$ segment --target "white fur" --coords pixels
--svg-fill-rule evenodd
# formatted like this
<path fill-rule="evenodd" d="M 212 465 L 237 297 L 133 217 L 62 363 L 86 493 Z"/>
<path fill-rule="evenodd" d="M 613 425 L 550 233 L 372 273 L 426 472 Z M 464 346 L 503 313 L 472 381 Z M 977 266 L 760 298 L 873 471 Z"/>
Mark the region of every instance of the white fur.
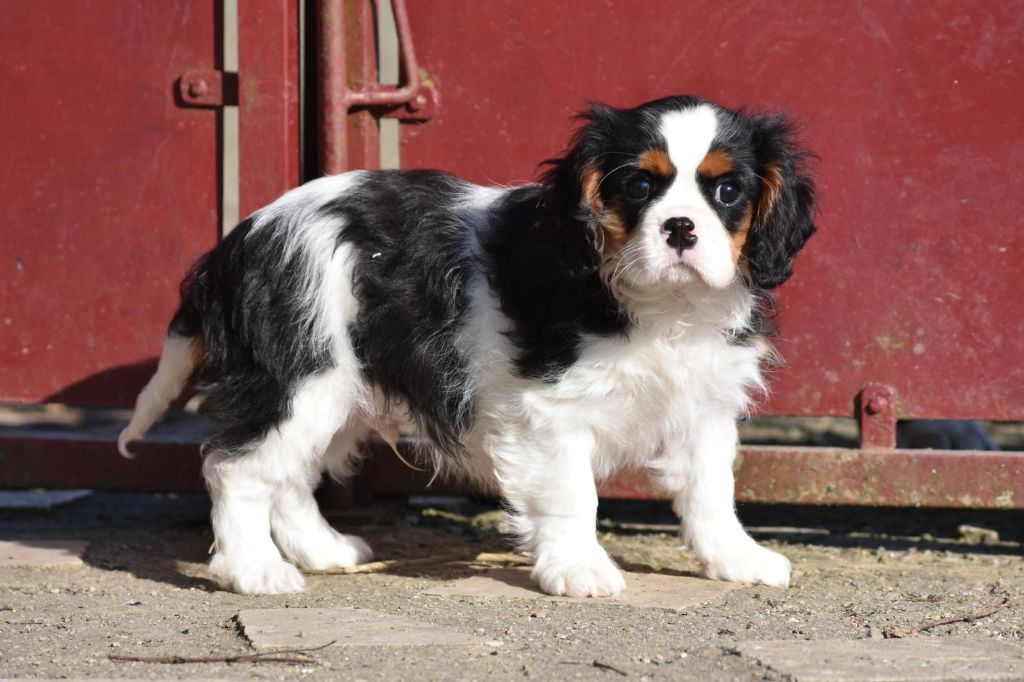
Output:
<path fill-rule="evenodd" d="M 785 558 L 759 547 L 743 530 L 734 514 L 732 466 L 737 446 L 735 419 L 748 409 L 750 390 L 763 390 L 759 367 L 759 348 L 729 344 L 729 331 L 744 327 L 754 304 L 748 291 L 737 282 L 721 290 L 693 282 L 641 301 L 635 313 L 638 328 L 627 339 L 592 339 L 577 362 L 554 384 L 512 378 L 512 349 L 503 333 L 506 324 L 486 288 L 477 289 L 473 311 L 476 333 L 468 354 L 477 359 L 478 415 L 473 441 L 495 470 L 500 489 L 514 510 L 514 525 L 526 548 L 536 553 L 534 577 L 547 593 L 577 596 L 612 596 L 625 587 L 620 574 L 595 538 L 596 498 L 594 478 L 607 478 L 623 468 L 647 468 L 655 482 L 672 498 L 683 520 L 682 535 L 704 565 L 708 577 L 785 586 L 790 572 Z"/>

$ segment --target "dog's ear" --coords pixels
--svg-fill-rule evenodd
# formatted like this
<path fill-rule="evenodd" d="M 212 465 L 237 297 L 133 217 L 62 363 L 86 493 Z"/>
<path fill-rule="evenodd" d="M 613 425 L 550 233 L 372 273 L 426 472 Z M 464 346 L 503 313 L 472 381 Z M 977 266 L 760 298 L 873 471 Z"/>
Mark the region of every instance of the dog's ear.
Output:
<path fill-rule="evenodd" d="M 619 116 L 618 110 L 599 103 L 590 103 L 590 109 L 577 117 L 582 123 L 572 139 L 570 148 L 565 156 L 545 161 L 550 166 L 541 179 L 546 186 L 545 207 L 549 211 L 550 221 L 548 226 L 557 238 L 560 264 L 564 271 L 575 277 L 582 277 L 593 273 L 601 266 L 604 241 L 601 224 L 607 215 L 599 191 L 603 174 L 600 167 L 601 151 L 606 149 Z"/>
<path fill-rule="evenodd" d="M 792 275 L 792 265 L 796 255 L 815 231 L 815 197 L 813 181 L 807 173 L 806 162 L 810 154 L 798 148 L 793 141 L 794 133 L 792 125 L 784 116 L 754 117 L 755 132 L 753 142 L 762 184 L 761 196 L 754 208 L 754 222 L 744 249 L 751 277 L 756 286 L 766 289 L 778 287 Z"/>

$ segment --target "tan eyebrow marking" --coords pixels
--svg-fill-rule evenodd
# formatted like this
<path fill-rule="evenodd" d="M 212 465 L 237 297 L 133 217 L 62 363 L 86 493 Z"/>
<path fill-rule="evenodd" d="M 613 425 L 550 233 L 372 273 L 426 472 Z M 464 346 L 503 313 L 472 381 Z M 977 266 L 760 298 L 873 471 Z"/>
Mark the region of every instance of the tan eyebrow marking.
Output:
<path fill-rule="evenodd" d="M 653 148 L 645 151 L 639 155 L 637 163 L 638 167 L 653 174 L 665 177 L 672 176 L 676 170 L 666 151 L 658 148 Z"/>
<path fill-rule="evenodd" d="M 715 149 L 708 152 L 697 168 L 699 174 L 708 177 L 717 177 L 730 172 L 734 169 L 734 160 L 727 152 L 721 149 Z"/>

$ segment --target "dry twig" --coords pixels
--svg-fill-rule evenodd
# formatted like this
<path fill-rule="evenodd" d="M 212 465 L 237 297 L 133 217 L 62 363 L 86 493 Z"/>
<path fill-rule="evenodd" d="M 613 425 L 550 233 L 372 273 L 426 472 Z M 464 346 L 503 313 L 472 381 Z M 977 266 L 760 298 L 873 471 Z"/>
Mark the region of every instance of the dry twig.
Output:
<path fill-rule="evenodd" d="M 227 656 L 201 656 L 197 657 L 176 655 L 168 656 L 146 656 L 112 655 L 108 656 L 109 660 L 119 662 L 134 662 L 172 664 L 205 663 L 277 663 L 302 665 L 317 664 L 316 660 L 308 656 L 309 653 L 320 650 L 335 644 L 336 639 L 326 644 L 315 647 L 300 649 L 289 649 L 251 654 Z"/>
<path fill-rule="evenodd" d="M 609 664 L 604 663 L 597 660 L 595 660 L 590 663 L 578 661 L 562 661 L 559 663 L 566 665 L 588 665 L 592 667 L 617 673 L 622 676 L 629 676 L 626 672 Z"/>
<path fill-rule="evenodd" d="M 903 638 L 924 632 L 940 626 L 962 622 L 971 623 L 978 620 L 992 616 L 1008 604 L 1010 601 L 1010 597 L 1005 597 L 1002 602 L 990 610 L 980 613 L 970 614 L 963 616 L 951 617 L 927 622 L 919 626 L 904 628 L 897 626 L 889 626 L 884 629 L 883 634 L 885 638 Z"/>

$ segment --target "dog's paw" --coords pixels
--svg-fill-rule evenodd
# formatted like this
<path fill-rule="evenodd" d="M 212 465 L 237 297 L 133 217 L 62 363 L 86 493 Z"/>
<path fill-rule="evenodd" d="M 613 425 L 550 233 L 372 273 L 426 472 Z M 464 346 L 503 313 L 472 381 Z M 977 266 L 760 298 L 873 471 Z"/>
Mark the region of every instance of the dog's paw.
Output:
<path fill-rule="evenodd" d="M 280 559 L 257 560 L 249 558 L 245 560 L 233 559 L 221 554 L 216 554 L 211 561 L 209 569 L 216 582 L 224 588 L 243 594 L 280 594 L 300 592 L 305 588 L 304 579 L 296 567 Z"/>
<path fill-rule="evenodd" d="M 625 581 L 618 568 L 602 548 L 596 546 L 581 552 L 562 552 L 540 551 L 531 575 L 543 591 L 554 596 L 587 597 L 602 597 L 615 596 L 625 588 Z"/>
<path fill-rule="evenodd" d="M 353 535 L 346 535 L 334 531 L 330 537 L 326 537 L 314 547 L 307 547 L 301 559 L 297 563 L 303 568 L 313 570 L 323 570 L 333 568 L 346 568 L 370 561 L 373 557 L 373 552 L 370 546 L 360 537 Z"/>
<path fill-rule="evenodd" d="M 785 556 L 760 546 L 753 541 L 743 542 L 740 547 L 720 550 L 715 556 L 704 561 L 704 575 L 710 579 L 745 583 L 760 584 L 776 587 L 785 588 L 789 586 L 791 571 L 791 564 Z"/>

